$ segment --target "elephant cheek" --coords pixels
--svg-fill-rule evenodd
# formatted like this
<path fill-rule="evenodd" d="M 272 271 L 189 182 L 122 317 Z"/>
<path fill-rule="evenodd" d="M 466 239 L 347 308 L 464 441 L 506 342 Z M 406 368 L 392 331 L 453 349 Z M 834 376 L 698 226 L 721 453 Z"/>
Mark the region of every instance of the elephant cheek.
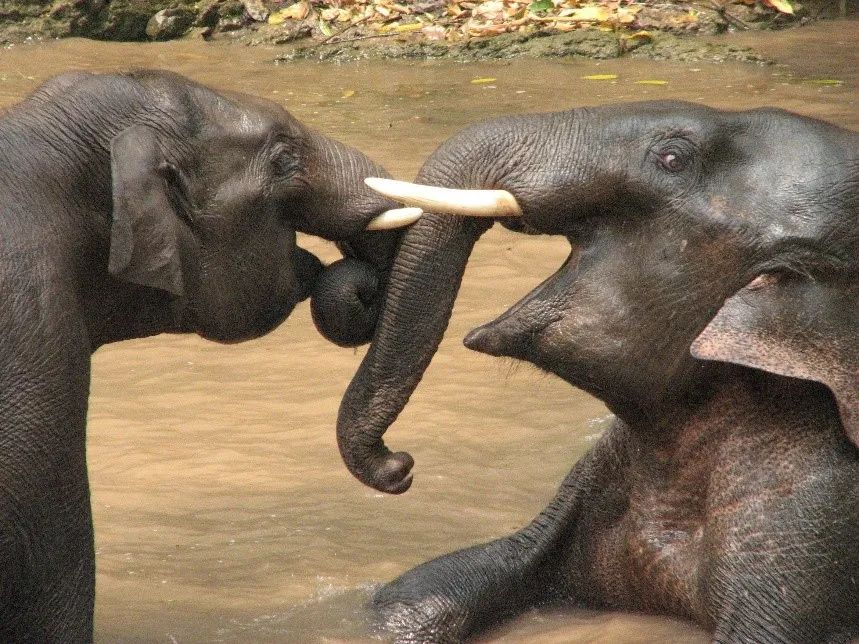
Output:
<path fill-rule="evenodd" d="M 327 339 L 338 346 L 353 347 L 368 343 L 373 337 L 379 314 L 381 298 L 379 275 L 370 264 L 353 258 L 344 258 L 327 267 L 317 281 L 311 297 L 311 314 L 318 331 Z"/>

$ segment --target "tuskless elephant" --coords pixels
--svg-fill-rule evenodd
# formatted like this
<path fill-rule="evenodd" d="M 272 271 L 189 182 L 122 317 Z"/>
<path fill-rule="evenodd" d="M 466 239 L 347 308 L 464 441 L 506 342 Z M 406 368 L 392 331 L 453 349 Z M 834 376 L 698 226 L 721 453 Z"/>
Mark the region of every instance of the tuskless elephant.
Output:
<path fill-rule="evenodd" d="M 464 344 L 475 351 L 526 360 L 603 400 L 616 417 L 612 425 L 566 477 L 552 502 L 528 525 L 510 536 L 440 557 L 407 572 L 378 591 L 372 601 L 381 623 L 401 642 L 460 642 L 536 606 L 584 606 L 668 614 L 695 620 L 718 642 L 793 643 L 846 642 L 859 632 L 859 133 L 773 108 L 734 112 L 668 101 L 614 105 L 505 118 L 472 126 L 443 144 L 422 167 L 415 184 L 375 182 L 387 195 L 432 211 L 403 235 L 371 347 L 344 396 L 337 426 L 340 449 L 350 470 L 367 485 L 395 494 L 409 489 L 413 460 L 404 452 L 391 453 L 381 439 L 416 387 L 442 339 L 472 246 L 500 215 L 513 230 L 566 236 L 572 251 L 559 270 L 499 318 L 468 333 Z"/>
<path fill-rule="evenodd" d="M 310 130 L 275 104 L 249 96 L 214 91 L 173 73 L 142 71 L 117 75 L 67 74 L 48 81 L 24 101 L 0 115 L 0 519 L 0 641 L 79 642 L 93 639 L 94 549 L 85 449 L 85 431 L 92 352 L 105 343 L 163 333 L 194 333 L 219 342 L 236 342 L 262 335 L 277 325 L 312 292 L 314 317 L 326 336 L 340 344 L 361 344 L 372 337 L 379 290 L 390 266 L 399 232 L 364 232 L 395 225 L 403 212 L 362 185 L 364 177 L 385 172 L 360 153 Z M 336 241 L 346 257 L 325 270 L 318 258 L 296 246 L 296 230 Z"/>

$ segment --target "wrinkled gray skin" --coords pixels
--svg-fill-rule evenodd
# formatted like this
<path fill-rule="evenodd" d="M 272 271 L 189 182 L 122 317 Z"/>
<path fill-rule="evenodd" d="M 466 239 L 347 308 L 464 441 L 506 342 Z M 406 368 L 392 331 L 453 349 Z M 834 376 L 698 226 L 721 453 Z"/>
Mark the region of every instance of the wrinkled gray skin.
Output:
<path fill-rule="evenodd" d="M 262 335 L 276 326 L 311 292 L 324 267 L 314 256 L 296 246 L 296 230 L 338 241 L 358 268 L 354 275 L 338 271 L 342 282 L 354 279 L 355 289 L 341 286 L 339 304 L 323 285 L 315 291 L 335 320 L 322 320 L 343 344 L 367 341 L 372 330 L 340 328 L 340 322 L 362 314 L 356 290 L 368 291 L 365 280 L 381 282 L 391 257 L 397 234 L 361 233 L 369 219 L 393 205 L 365 190 L 362 178 L 384 172 L 361 154 L 309 130 L 275 104 L 246 96 L 218 93 L 176 75 L 162 72 L 140 72 L 124 75 L 67 74 L 52 80 L 0 117 L 0 535 L 0 641 L 75 642 L 91 640 L 94 591 L 94 549 L 85 453 L 85 432 L 91 353 L 105 343 L 166 332 L 193 332 L 218 342 L 236 342 Z"/>
<path fill-rule="evenodd" d="M 402 642 L 459 642 L 537 605 L 576 605 L 670 614 L 695 620 L 719 642 L 841 642 L 859 634 L 859 186 L 859 134 L 777 110 L 724 112 L 685 103 L 655 102 L 507 118 L 469 128 L 440 147 L 421 170 L 417 183 L 510 190 L 525 212 L 517 226 L 527 232 L 566 235 L 573 250 L 559 271 L 499 318 L 469 333 L 464 342 L 475 351 L 526 360 L 601 398 L 617 416 L 612 427 L 567 476 L 554 500 L 533 522 L 515 534 L 430 561 L 383 587 L 373 599 L 382 624 Z M 402 409 L 440 343 L 471 247 L 490 223 L 427 215 L 403 236 L 372 346 L 344 397 L 337 423 L 341 450 L 349 467 L 363 482 L 389 492 L 403 492 L 410 484 L 411 457 L 388 452 L 380 437 Z"/>

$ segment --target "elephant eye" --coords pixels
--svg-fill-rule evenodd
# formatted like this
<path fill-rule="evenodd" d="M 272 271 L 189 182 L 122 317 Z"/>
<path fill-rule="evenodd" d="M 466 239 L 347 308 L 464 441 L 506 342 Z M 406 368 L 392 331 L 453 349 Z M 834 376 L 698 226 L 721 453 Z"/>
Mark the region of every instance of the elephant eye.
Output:
<path fill-rule="evenodd" d="M 299 173 L 300 165 L 296 156 L 285 151 L 280 151 L 272 158 L 272 166 L 275 173 L 279 179 L 290 179 Z"/>
<path fill-rule="evenodd" d="M 654 151 L 657 164 L 665 171 L 671 173 L 678 173 L 684 171 L 691 165 L 693 157 L 693 150 L 691 150 L 691 144 L 684 145 L 685 141 L 673 141 L 658 148 Z"/>
<path fill-rule="evenodd" d="M 279 186 L 288 188 L 301 186 L 305 165 L 300 142 L 289 138 L 282 138 L 273 143 L 269 151 L 269 162 L 273 179 Z"/>
<path fill-rule="evenodd" d="M 664 152 L 659 157 L 661 165 L 667 170 L 674 172 L 681 171 L 684 167 L 684 163 L 676 153 L 672 152 Z"/>

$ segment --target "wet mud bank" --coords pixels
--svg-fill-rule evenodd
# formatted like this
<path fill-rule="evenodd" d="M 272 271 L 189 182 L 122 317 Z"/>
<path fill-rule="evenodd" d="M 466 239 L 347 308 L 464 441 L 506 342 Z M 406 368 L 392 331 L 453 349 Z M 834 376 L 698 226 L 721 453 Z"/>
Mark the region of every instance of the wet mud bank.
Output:
<path fill-rule="evenodd" d="M 771 62 L 752 47 L 721 43 L 714 43 L 698 37 L 676 35 L 668 33 L 652 34 L 638 43 L 629 43 L 613 33 L 593 30 L 565 33 L 552 33 L 540 31 L 529 33 L 508 33 L 491 38 L 477 39 L 459 43 L 444 43 L 428 41 L 394 42 L 383 44 L 367 44 L 360 41 L 290 47 L 276 58 L 280 63 L 295 60 L 311 60 L 345 62 L 356 60 L 445 59 L 461 62 L 500 60 L 523 57 L 534 58 L 584 58 L 604 60 L 626 57 L 639 59 L 714 62 L 735 61 L 763 63 Z"/>
<path fill-rule="evenodd" d="M 539 0 L 531 2 L 517 0 L 396 2 L 392 0 L 353 0 L 349 2 L 327 2 L 319 0 L 0 0 L 0 44 L 12 45 L 24 42 L 76 37 L 127 42 L 178 40 L 230 42 L 238 45 L 276 47 L 278 61 L 307 60 L 332 61 L 411 59 L 447 59 L 466 62 L 516 58 L 585 58 L 603 60 L 626 57 L 656 60 L 768 62 L 766 57 L 751 44 L 743 45 L 713 41 L 708 37 L 729 32 L 761 33 L 779 29 L 797 27 L 838 13 L 837 5 L 821 0 L 732 0 L 720 3 L 691 3 L 677 0 L 661 3 L 609 3 L 598 0 L 584 2 Z M 844 13 L 853 13 L 851 3 L 844 3 Z"/>

